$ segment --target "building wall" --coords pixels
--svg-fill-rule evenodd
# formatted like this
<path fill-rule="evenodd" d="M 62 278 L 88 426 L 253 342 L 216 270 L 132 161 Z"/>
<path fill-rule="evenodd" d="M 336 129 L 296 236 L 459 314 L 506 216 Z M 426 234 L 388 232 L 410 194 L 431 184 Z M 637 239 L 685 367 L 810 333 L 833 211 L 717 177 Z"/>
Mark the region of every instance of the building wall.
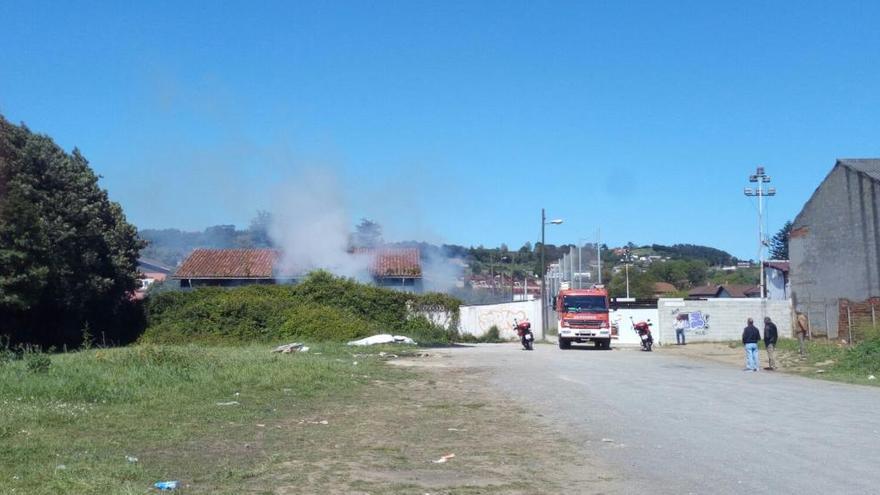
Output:
<path fill-rule="evenodd" d="M 824 330 L 830 338 L 837 338 L 839 332 L 837 315 L 839 299 L 863 300 L 873 296 L 880 296 L 880 217 L 877 205 L 880 193 L 880 185 L 869 177 L 838 164 L 821 185 L 795 221 L 789 247 L 791 262 L 791 292 L 797 310 L 807 313 L 816 334 Z"/>
<path fill-rule="evenodd" d="M 762 300 L 755 298 L 728 298 L 724 299 L 690 300 L 676 299 L 661 299 L 658 303 L 658 319 L 653 331 L 660 344 L 670 344 L 675 342 L 674 321 L 679 314 L 685 313 L 689 314 L 689 327 L 686 331 L 686 342 L 709 342 L 740 341 L 747 319 L 751 317 L 763 335 L 763 318 L 768 315 L 777 326 L 780 337 L 792 338 L 792 314 L 790 301 Z"/>

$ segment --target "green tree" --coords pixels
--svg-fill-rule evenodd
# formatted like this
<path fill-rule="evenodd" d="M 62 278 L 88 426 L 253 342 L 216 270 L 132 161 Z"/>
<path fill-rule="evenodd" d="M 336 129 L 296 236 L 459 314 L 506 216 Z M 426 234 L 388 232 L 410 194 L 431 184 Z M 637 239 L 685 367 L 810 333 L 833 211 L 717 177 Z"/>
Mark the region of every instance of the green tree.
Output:
<path fill-rule="evenodd" d="M 629 271 L 629 279 L 630 297 L 641 298 L 649 298 L 653 296 L 654 290 L 654 283 L 658 281 L 654 276 L 635 267 L 630 266 Z M 626 270 L 620 270 L 613 275 L 608 286 L 610 297 L 626 297 L 627 293 L 626 288 Z"/>
<path fill-rule="evenodd" d="M 74 345 L 82 344 L 84 329 L 88 328 L 93 336 L 111 341 L 126 340 L 137 314 L 129 296 L 137 285 L 137 258 L 142 245 L 133 226 L 127 223 L 120 205 L 109 200 L 107 192 L 99 187 L 97 177 L 77 148 L 68 154 L 46 136 L 34 134 L 24 126 L 15 126 L 0 116 L 0 334 L 14 342 L 24 342 L 47 346 Z"/>
<path fill-rule="evenodd" d="M 354 247 L 363 248 L 374 248 L 383 244 L 382 232 L 382 228 L 380 224 L 366 218 L 362 218 L 360 222 L 356 227 L 356 230 L 352 237 L 352 243 Z"/>
<path fill-rule="evenodd" d="M 789 260 L 789 244 L 792 227 L 792 221 L 787 221 L 784 225 L 773 237 L 770 242 L 770 253 L 772 258 L 778 260 Z"/>

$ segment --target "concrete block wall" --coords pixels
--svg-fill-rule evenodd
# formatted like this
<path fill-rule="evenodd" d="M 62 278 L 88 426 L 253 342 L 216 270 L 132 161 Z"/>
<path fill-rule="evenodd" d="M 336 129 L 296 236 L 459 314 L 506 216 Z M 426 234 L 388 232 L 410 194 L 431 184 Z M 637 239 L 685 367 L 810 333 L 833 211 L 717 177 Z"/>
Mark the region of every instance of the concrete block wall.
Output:
<path fill-rule="evenodd" d="M 790 300 L 771 300 L 727 298 L 701 300 L 661 299 L 658 303 L 658 323 L 654 331 L 661 345 L 675 343 L 675 334 L 674 325 L 676 317 L 684 312 L 689 315 L 690 327 L 686 332 L 687 342 L 709 342 L 740 341 L 748 317 L 753 318 L 763 337 L 763 318 L 768 315 L 777 326 L 780 338 L 789 338 L 793 337 L 792 324 L 792 309 Z"/>
<path fill-rule="evenodd" d="M 498 304 L 486 305 L 464 306 L 460 307 L 460 322 L 459 331 L 463 334 L 469 334 L 480 337 L 486 334 L 492 326 L 497 326 L 500 331 L 501 338 L 508 339 L 515 339 L 516 335 L 513 329 L 514 319 L 521 320 L 526 319 L 531 322 L 533 334 L 537 340 L 544 339 L 544 334 L 541 322 L 541 300 L 533 300 Z"/>

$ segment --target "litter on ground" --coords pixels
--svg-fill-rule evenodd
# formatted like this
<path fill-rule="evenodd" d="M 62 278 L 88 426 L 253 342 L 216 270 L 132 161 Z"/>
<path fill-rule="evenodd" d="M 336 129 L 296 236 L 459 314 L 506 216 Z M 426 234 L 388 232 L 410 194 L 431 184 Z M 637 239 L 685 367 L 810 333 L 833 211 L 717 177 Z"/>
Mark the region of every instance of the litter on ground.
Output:
<path fill-rule="evenodd" d="M 227 402 L 217 402 L 216 405 L 219 406 L 230 406 L 237 405 L 240 403 L 237 401 L 231 401 Z"/>
<path fill-rule="evenodd" d="M 410 338 L 405 336 L 396 336 L 389 334 L 380 334 L 348 342 L 348 345 L 361 346 L 365 346 L 383 344 L 415 344 L 417 343 Z"/>
<path fill-rule="evenodd" d="M 272 350 L 272 352 L 279 353 L 308 352 L 310 348 L 306 346 L 302 343 L 291 343 L 289 344 L 281 345 Z"/>
<path fill-rule="evenodd" d="M 154 483 L 154 487 L 159 490 L 164 491 L 176 490 L 179 486 L 179 481 L 161 481 Z"/>
<path fill-rule="evenodd" d="M 438 464 L 446 463 L 449 460 L 455 457 L 455 453 L 451 453 L 443 456 L 439 459 L 431 462 Z"/>
<path fill-rule="evenodd" d="M 130 463 L 136 463 L 138 462 L 138 458 L 133 456 L 125 456 L 126 461 Z"/>

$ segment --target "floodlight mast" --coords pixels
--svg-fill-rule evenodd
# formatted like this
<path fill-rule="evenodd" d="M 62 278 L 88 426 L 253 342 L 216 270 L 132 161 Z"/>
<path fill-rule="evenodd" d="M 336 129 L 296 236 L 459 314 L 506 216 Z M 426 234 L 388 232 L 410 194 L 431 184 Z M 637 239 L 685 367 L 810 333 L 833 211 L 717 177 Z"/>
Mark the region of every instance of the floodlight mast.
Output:
<path fill-rule="evenodd" d="M 744 194 L 748 197 L 758 197 L 758 223 L 759 245 L 760 281 L 760 298 L 764 299 L 766 296 L 764 272 L 764 248 L 767 244 L 764 231 L 764 220 L 763 205 L 764 197 L 776 196 L 776 189 L 771 187 L 765 189 L 764 185 L 771 182 L 771 177 L 766 174 L 764 166 L 758 166 L 755 174 L 749 176 L 749 183 L 757 183 L 757 188 L 744 188 Z"/>

